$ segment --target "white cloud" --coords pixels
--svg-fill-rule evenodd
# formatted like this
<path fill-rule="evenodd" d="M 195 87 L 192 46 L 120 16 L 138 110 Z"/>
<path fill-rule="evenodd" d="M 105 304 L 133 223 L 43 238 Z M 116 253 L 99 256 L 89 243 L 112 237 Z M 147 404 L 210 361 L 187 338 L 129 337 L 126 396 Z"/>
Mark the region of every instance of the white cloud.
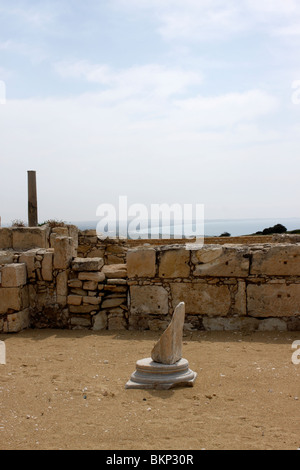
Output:
<path fill-rule="evenodd" d="M 146 10 L 158 24 L 157 30 L 166 40 L 181 39 L 192 41 L 205 41 L 215 39 L 225 39 L 243 32 L 258 30 L 271 35 L 276 34 L 280 31 L 289 31 L 289 34 L 298 34 L 296 25 L 300 22 L 300 3 L 295 0 L 201 0 L 163 0 L 114 0 L 122 8 L 130 8 L 136 11 Z"/>
<path fill-rule="evenodd" d="M 131 96 L 151 94 L 162 97 L 167 97 L 179 93 L 184 93 L 192 85 L 199 85 L 202 81 L 202 75 L 191 71 L 187 71 L 177 68 L 173 68 L 156 64 L 149 64 L 141 66 L 133 66 L 126 69 L 119 70 L 115 70 L 107 65 L 99 64 L 91 64 L 86 61 L 76 61 L 74 62 L 60 62 L 55 65 L 55 70 L 61 77 L 65 78 L 82 79 L 88 82 L 106 86 L 107 90 L 112 89 L 114 94 L 106 93 L 107 97 L 111 96 L 115 100 Z"/>

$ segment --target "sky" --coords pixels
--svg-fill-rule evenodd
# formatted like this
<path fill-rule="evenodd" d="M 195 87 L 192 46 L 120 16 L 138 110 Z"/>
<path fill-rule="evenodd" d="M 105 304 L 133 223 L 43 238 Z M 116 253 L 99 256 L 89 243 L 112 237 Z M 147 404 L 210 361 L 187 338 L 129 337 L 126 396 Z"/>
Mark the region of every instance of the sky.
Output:
<path fill-rule="evenodd" d="M 35 170 L 37 175 L 39 222 L 49 219 L 75 221 L 95 219 L 98 206 L 104 203 L 118 206 L 119 196 L 127 196 L 129 204 L 204 204 L 206 219 L 277 218 L 300 217 L 300 62 L 300 2 L 295 0 L 149 0 L 15 0 L 0 0 L 0 217 L 7 223 L 15 219 L 27 220 L 27 170 Z"/>

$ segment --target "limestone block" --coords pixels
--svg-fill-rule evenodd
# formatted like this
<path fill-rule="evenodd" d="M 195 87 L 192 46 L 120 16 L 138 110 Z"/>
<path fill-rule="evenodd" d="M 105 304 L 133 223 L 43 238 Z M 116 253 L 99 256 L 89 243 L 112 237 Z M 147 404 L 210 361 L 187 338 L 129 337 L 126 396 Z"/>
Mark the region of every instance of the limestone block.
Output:
<path fill-rule="evenodd" d="M 130 286 L 130 310 L 132 314 L 168 314 L 168 292 L 161 286 Z"/>
<path fill-rule="evenodd" d="M 81 305 L 79 306 L 69 306 L 69 309 L 70 313 L 79 314 L 89 314 L 93 311 L 95 311 L 99 310 L 99 306 L 97 305 Z"/>
<path fill-rule="evenodd" d="M 103 249 L 99 249 L 93 248 L 89 253 L 89 258 L 103 258 L 105 254 L 105 250 Z"/>
<path fill-rule="evenodd" d="M 108 330 L 113 331 L 125 330 L 127 329 L 127 325 L 126 320 L 122 317 L 112 316 L 111 318 L 109 315 L 108 320 Z"/>
<path fill-rule="evenodd" d="M 286 321 L 282 319 L 278 318 L 267 318 L 269 319 L 260 320 L 259 325 L 259 331 L 269 331 L 267 332 L 274 331 L 279 331 L 283 332 L 288 330 L 288 325 Z"/>
<path fill-rule="evenodd" d="M 293 317 L 300 316 L 300 284 L 287 285 L 280 283 L 271 283 L 273 284 L 248 285 L 247 290 L 247 305 L 248 315 L 255 317 L 262 317 L 266 318 L 271 317 Z"/>
<path fill-rule="evenodd" d="M 12 233 L 12 229 L 8 228 L 0 228 L 0 249 L 3 250 L 11 249 L 13 246 Z"/>
<path fill-rule="evenodd" d="M 39 249 L 33 249 L 27 251 L 23 253 L 21 253 L 19 260 L 20 263 L 25 263 L 26 265 L 28 278 L 32 279 L 35 278 L 35 258 L 37 254 L 38 250 Z"/>
<path fill-rule="evenodd" d="M 113 285 L 126 286 L 127 284 L 127 280 L 125 279 L 108 279 L 107 282 L 108 285 Z"/>
<path fill-rule="evenodd" d="M 78 277 L 79 280 L 82 281 L 93 281 L 98 283 L 99 282 L 103 282 L 105 279 L 105 274 L 101 272 L 79 272 Z"/>
<path fill-rule="evenodd" d="M 75 258 L 73 261 L 72 265 L 72 269 L 75 271 L 85 272 L 94 271 L 100 271 L 104 264 L 104 262 L 102 258 Z"/>
<path fill-rule="evenodd" d="M 242 317 L 231 318 L 221 317 L 203 317 L 203 326 L 206 331 L 237 331 L 250 332 L 258 330 L 259 326 L 259 320 L 254 318 Z"/>
<path fill-rule="evenodd" d="M 74 329 L 90 328 L 91 326 L 91 320 L 90 318 L 82 317 L 73 317 L 70 319 L 70 323 L 71 327 L 74 327 Z"/>
<path fill-rule="evenodd" d="M 0 314 L 6 313 L 10 310 L 15 311 L 21 311 L 22 309 L 22 305 L 21 288 L 2 288 L 4 287 L 0 288 Z"/>
<path fill-rule="evenodd" d="M 13 263 L 14 255 L 12 252 L 6 251 L 0 251 L 0 265 L 5 264 L 11 264 Z"/>
<path fill-rule="evenodd" d="M 48 248 L 49 244 L 50 228 L 46 225 L 42 227 L 33 227 L 11 228 L 12 232 L 13 250 L 29 250 L 35 248 Z"/>
<path fill-rule="evenodd" d="M 156 251 L 153 249 L 137 249 L 135 250 L 130 250 L 127 254 L 127 270 L 129 278 L 139 277 L 140 278 L 147 277 L 151 278 L 155 277 L 156 271 Z"/>
<path fill-rule="evenodd" d="M 97 290 L 98 286 L 98 283 L 95 281 L 87 281 L 83 283 L 83 289 L 86 290 L 93 291 Z"/>
<path fill-rule="evenodd" d="M 99 312 L 99 313 L 93 316 L 93 330 L 95 331 L 99 331 L 103 330 L 107 328 L 107 322 L 108 322 L 107 318 L 107 314 L 104 312 Z"/>
<path fill-rule="evenodd" d="M 202 283 L 195 283 L 177 283 L 171 284 L 172 300 L 174 309 L 181 301 L 185 302 L 186 312 L 188 314 L 195 314 L 213 316 L 224 316 L 228 315 L 231 305 L 231 297 L 228 285 L 210 285 Z"/>
<path fill-rule="evenodd" d="M 193 251 L 192 254 L 192 262 L 195 266 L 194 276 L 207 276 L 230 277 L 247 277 L 249 274 L 249 268 L 250 264 L 249 257 L 249 247 L 222 245 L 224 246 L 212 245 L 205 245 L 202 249 Z"/>
<path fill-rule="evenodd" d="M 102 271 L 108 279 L 113 279 L 126 278 L 127 276 L 127 265 L 125 264 L 118 264 L 113 265 L 107 265 L 103 267 Z"/>
<path fill-rule="evenodd" d="M 63 226 L 59 227 L 53 227 L 52 229 L 52 233 L 55 233 L 57 237 L 58 236 L 69 237 L 69 233 L 68 228 L 69 227 Z"/>
<path fill-rule="evenodd" d="M 296 245 L 291 244 L 287 245 L 276 245 L 253 252 L 252 257 L 251 270 L 251 274 L 255 274 L 285 276 L 289 276 L 300 275 L 300 244 Z"/>
<path fill-rule="evenodd" d="M 117 307 L 123 304 L 124 303 L 126 303 L 126 298 L 125 300 L 123 296 L 122 298 L 115 298 L 105 299 L 102 303 L 102 309 L 105 309 Z"/>
<path fill-rule="evenodd" d="M 235 299 L 233 307 L 233 314 L 238 315 L 243 317 L 247 315 L 247 304 L 246 287 L 246 283 L 242 281 L 239 281 L 237 285 L 237 290 L 235 294 Z"/>
<path fill-rule="evenodd" d="M 84 304 L 95 305 L 100 305 L 101 301 L 102 301 L 101 297 L 85 296 L 83 298 L 83 302 Z"/>
<path fill-rule="evenodd" d="M 54 260 L 53 265 L 54 269 L 66 269 L 70 266 L 72 259 L 73 248 L 72 243 L 72 239 L 68 237 L 56 237 L 54 241 Z"/>
<path fill-rule="evenodd" d="M 56 280 L 56 287 L 57 295 L 60 296 L 67 296 L 68 294 L 68 271 L 63 271 L 59 273 L 58 274 Z"/>
<path fill-rule="evenodd" d="M 8 264 L 4 266 L 3 267 L 1 271 L 2 275 L 1 280 L 2 287 L 19 287 L 25 285 L 27 281 L 27 277 L 26 266 L 24 263 L 20 264 L 13 263 L 15 264 Z"/>
<path fill-rule="evenodd" d="M 159 268 L 159 277 L 168 278 L 184 278 L 190 276 L 190 267 L 188 264 L 190 260 L 190 251 L 185 249 L 167 249 L 166 251 L 162 251 L 161 256 Z"/>
<path fill-rule="evenodd" d="M 42 262 L 42 277 L 44 281 L 49 281 L 49 282 L 53 280 L 53 253 L 51 252 L 46 252 L 44 255 Z"/>
<path fill-rule="evenodd" d="M 68 306 L 69 305 L 78 306 L 82 304 L 83 297 L 78 295 L 69 295 L 67 299 Z"/>
<path fill-rule="evenodd" d="M 28 308 L 24 310 L 16 313 L 7 315 L 7 333 L 17 333 L 29 327 L 30 321 L 30 313 Z"/>
<path fill-rule="evenodd" d="M 78 279 L 72 279 L 68 281 L 68 286 L 71 288 L 82 288 L 82 281 Z"/>
<path fill-rule="evenodd" d="M 72 238 L 73 242 L 73 257 L 75 257 L 77 256 L 78 244 L 78 235 L 79 231 L 77 226 L 73 225 L 68 225 L 68 233 L 70 238 Z"/>

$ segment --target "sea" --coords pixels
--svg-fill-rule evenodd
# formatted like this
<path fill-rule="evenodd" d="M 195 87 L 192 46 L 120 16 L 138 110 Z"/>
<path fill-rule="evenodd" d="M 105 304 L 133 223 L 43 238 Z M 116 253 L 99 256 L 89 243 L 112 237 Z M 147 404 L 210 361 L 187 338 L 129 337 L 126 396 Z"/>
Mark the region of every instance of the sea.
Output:
<path fill-rule="evenodd" d="M 207 237 L 212 236 L 219 236 L 225 232 L 229 233 L 232 236 L 242 236 L 251 235 L 275 225 L 280 224 L 286 227 L 287 231 L 300 230 L 300 218 L 267 218 L 265 219 L 221 219 L 205 220 L 203 226 L 204 234 Z M 156 238 L 161 235 L 167 236 L 170 232 L 173 238 L 181 238 L 182 233 L 187 237 L 196 236 L 195 223 L 192 222 L 183 224 L 174 223 L 171 228 L 169 223 L 165 225 L 163 223 L 158 227 L 155 223 L 151 225 L 151 229 L 145 227 L 145 223 L 140 226 L 136 226 L 137 230 L 131 230 L 129 233 L 129 238 L 136 238 L 139 236 L 143 239 Z M 81 230 L 96 229 L 98 221 L 94 220 L 92 221 L 75 221 L 69 222 L 75 225 Z M 120 234 L 124 236 L 124 228 L 120 222 Z M 107 236 L 113 233 L 107 225 Z M 202 236 L 203 233 L 197 233 L 197 236 Z"/>

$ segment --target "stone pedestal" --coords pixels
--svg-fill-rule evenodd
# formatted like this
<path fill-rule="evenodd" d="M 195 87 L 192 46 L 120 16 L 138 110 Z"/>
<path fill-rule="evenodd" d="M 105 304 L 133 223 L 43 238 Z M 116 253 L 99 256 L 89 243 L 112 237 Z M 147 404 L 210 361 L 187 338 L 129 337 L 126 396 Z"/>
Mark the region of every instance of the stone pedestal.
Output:
<path fill-rule="evenodd" d="M 127 389 L 146 389 L 167 390 L 179 386 L 193 386 L 197 377 L 196 373 L 189 369 L 189 362 L 185 359 L 181 359 L 174 364 L 163 364 L 155 362 L 150 358 L 146 358 L 136 362 L 136 371 L 131 376 L 125 387 Z"/>

